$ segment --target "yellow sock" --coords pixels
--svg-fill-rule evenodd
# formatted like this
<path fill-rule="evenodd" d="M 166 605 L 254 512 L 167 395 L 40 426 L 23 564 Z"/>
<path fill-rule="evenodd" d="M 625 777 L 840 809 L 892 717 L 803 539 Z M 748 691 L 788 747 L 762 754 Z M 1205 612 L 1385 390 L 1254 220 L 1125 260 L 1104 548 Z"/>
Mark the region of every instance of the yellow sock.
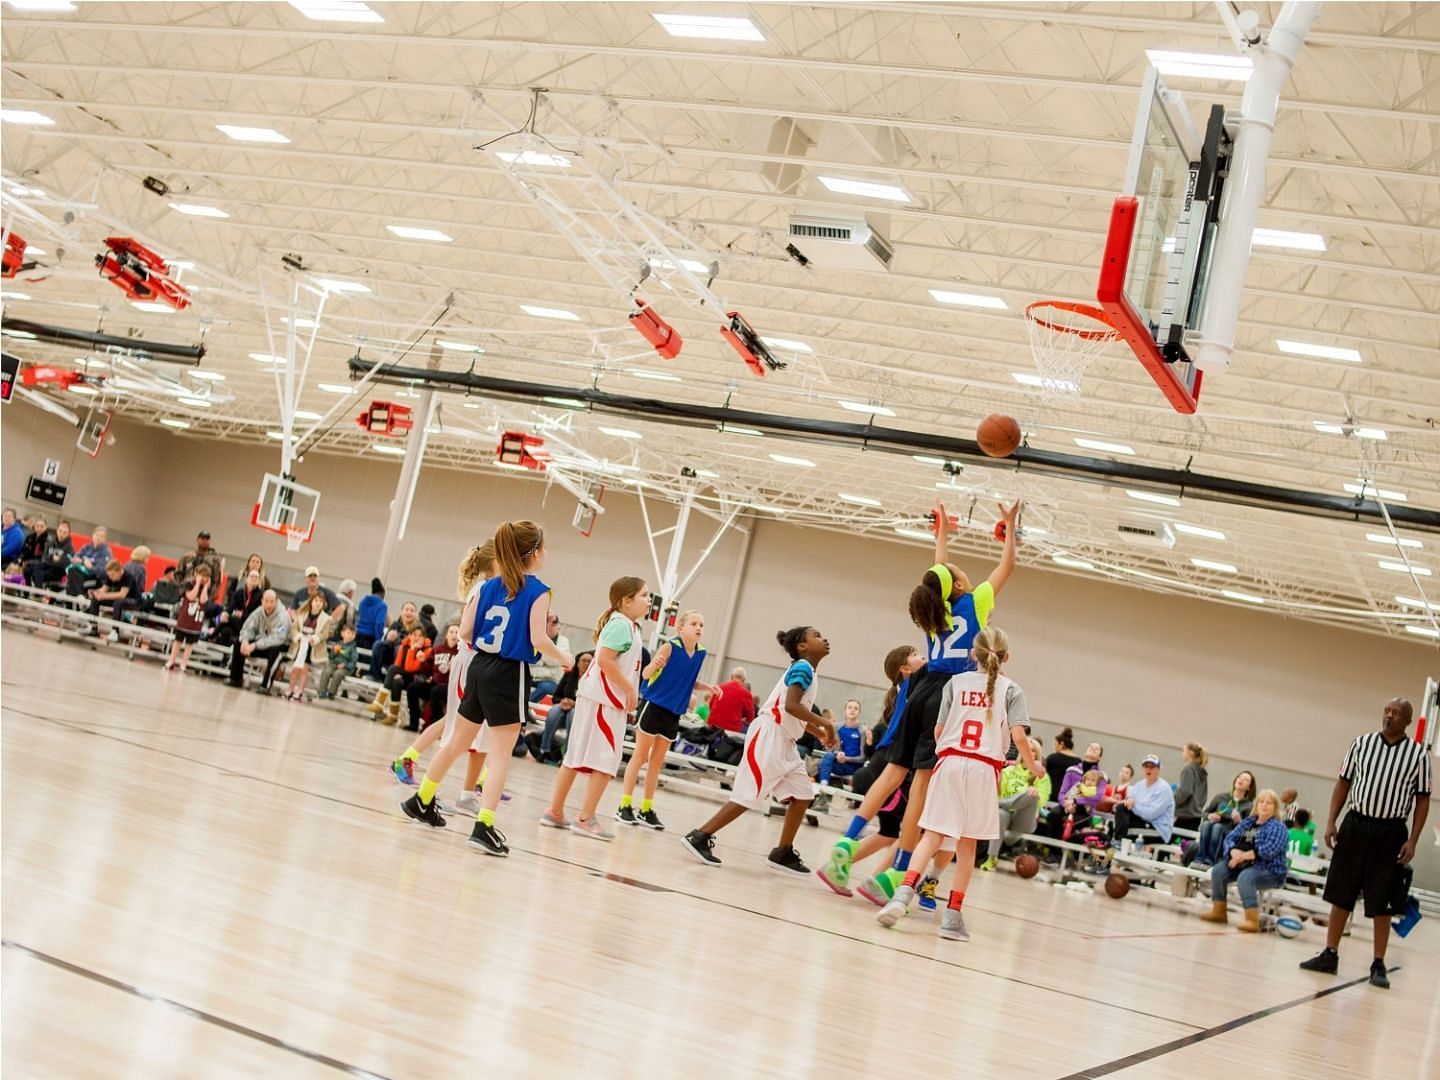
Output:
<path fill-rule="evenodd" d="M 477 821 L 490 827 L 494 827 L 495 815 L 495 811 L 482 808 L 477 812 Z"/>
<path fill-rule="evenodd" d="M 418 760 L 419 752 L 414 745 L 410 745 L 401 755 L 401 759 L 412 761 Z"/>
<path fill-rule="evenodd" d="M 483 767 L 478 782 L 477 787 L 482 787 L 488 778 L 488 767 Z"/>
<path fill-rule="evenodd" d="M 622 795 L 620 801 L 620 808 L 628 807 L 632 805 L 632 795 Z"/>
<path fill-rule="evenodd" d="M 419 798 L 422 804 L 430 805 L 433 801 L 438 788 L 438 783 L 428 778 L 428 776 L 421 780 L 418 793 Z"/>
<path fill-rule="evenodd" d="M 648 812 L 653 808 L 653 800 L 646 798 L 642 800 L 641 807 L 641 813 Z"/>

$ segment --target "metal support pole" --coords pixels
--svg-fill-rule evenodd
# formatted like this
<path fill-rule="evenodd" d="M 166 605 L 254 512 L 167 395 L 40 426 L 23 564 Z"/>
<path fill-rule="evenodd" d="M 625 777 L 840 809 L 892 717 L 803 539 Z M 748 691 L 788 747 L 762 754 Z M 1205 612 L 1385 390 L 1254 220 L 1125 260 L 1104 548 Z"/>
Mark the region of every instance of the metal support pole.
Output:
<path fill-rule="evenodd" d="M 722 634 L 715 650 L 709 654 L 720 663 L 728 660 L 729 647 L 733 636 L 734 617 L 748 568 L 748 560 L 754 529 L 753 527 L 741 529 L 741 542 L 734 569 L 731 576 L 732 587 L 726 602 L 726 607 L 721 619 Z M 711 670 L 707 681 L 716 683 L 720 682 L 724 673 L 720 670 Z"/>
<path fill-rule="evenodd" d="M 1195 357 L 1196 366 L 1203 371 L 1224 371 L 1230 364 L 1258 210 L 1265 194 L 1265 176 L 1279 99 L 1321 4 L 1317 2 L 1293 0 L 1285 3 L 1265 45 L 1256 50 L 1253 73 L 1246 84 L 1230 167 L 1230 176 L 1222 196 L 1222 207 Z"/>
<path fill-rule="evenodd" d="M 665 568 L 659 581 L 659 591 L 662 602 L 661 615 L 652 631 L 650 645 L 652 653 L 657 646 L 665 623 L 665 610 L 675 599 L 678 594 L 676 587 L 679 561 L 695 496 L 695 484 L 687 484 L 679 509 L 676 524 L 673 531 Z"/>
<path fill-rule="evenodd" d="M 434 392 L 427 387 L 421 391 L 420 401 L 415 410 L 417 419 L 407 437 L 406 454 L 402 462 L 394 496 L 389 507 L 389 515 L 379 554 L 375 576 L 384 581 L 388 576 L 399 540 L 403 539 L 424 456 L 434 401 Z M 437 344 L 433 344 L 427 365 L 431 370 L 439 367 L 442 351 Z"/>

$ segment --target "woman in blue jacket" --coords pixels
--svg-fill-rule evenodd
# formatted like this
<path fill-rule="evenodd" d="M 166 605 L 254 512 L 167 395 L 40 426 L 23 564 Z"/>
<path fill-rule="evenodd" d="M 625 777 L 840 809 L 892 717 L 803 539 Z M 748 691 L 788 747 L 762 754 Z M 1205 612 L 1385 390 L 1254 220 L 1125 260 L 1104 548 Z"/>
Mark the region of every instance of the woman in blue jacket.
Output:
<path fill-rule="evenodd" d="M 372 578 L 370 595 L 362 598 L 358 605 L 356 615 L 356 644 L 359 649 L 372 650 L 377 640 L 385 633 L 388 611 L 385 599 L 385 588 L 379 578 Z"/>
<path fill-rule="evenodd" d="M 1288 832 L 1279 814 L 1279 798 L 1273 790 L 1265 789 L 1256 797 L 1253 814 L 1243 819 L 1224 839 L 1221 860 L 1211 870 L 1212 909 L 1200 916 L 1205 922 L 1227 923 L 1226 893 L 1229 882 L 1235 880 L 1245 917 L 1237 929 L 1243 932 L 1256 932 L 1260 929 L 1259 914 L 1259 891 L 1278 887 L 1284 883 L 1287 872 Z"/>

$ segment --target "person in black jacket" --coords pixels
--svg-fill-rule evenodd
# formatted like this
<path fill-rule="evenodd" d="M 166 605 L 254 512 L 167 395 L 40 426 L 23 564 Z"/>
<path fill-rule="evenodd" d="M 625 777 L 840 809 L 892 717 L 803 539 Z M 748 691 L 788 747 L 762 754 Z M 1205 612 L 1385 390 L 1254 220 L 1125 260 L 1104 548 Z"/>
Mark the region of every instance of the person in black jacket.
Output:
<path fill-rule="evenodd" d="M 40 588 L 54 588 L 65 581 L 67 569 L 74 555 L 69 522 L 61 519 L 53 533 L 46 532 L 44 548 L 41 553 L 25 565 L 25 573 L 28 584 Z"/>
<path fill-rule="evenodd" d="M 264 580 L 259 570 L 251 569 L 246 575 L 244 581 L 238 581 L 229 589 L 224 607 L 219 616 L 218 628 L 215 639 L 218 644 L 232 646 L 241 627 L 252 612 L 261 606 L 265 589 Z"/>

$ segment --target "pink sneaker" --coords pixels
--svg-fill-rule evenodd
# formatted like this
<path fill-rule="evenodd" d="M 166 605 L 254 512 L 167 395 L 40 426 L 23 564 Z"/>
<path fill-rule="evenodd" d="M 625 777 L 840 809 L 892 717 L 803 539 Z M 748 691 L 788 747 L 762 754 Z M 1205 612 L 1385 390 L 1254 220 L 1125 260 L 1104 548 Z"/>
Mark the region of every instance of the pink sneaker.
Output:
<path fill-rule="evenodd" d="M 593 817 L 587 821 L 582 819 L 576 819 L 570 826 L 570 831 L 599 840 L 608 842 L 614 839 L 615 833 L 604 826 L 597 817 Z"/>
<path fill-rule="evenodd" d="M 540 821 L 540 825 L 557 829 L 568 829 L 572 828 L 573 824 L 571 820 L 562 816 L 558 817 L 554 816 L 547 808 L 542 814 Z"/>

